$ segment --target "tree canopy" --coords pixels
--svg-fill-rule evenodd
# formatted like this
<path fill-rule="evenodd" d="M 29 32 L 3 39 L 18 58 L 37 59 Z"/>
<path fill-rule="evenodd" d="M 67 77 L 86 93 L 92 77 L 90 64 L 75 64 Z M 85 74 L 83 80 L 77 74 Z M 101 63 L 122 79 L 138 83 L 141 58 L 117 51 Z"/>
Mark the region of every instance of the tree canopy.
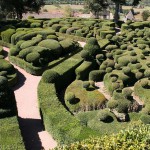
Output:
<path fill-rule="evenodd" d="M 1 11 L 11 12 L 12 13 L 16 15 L 17 17 L 17 18 L 21 19 L 22 18 L 22 14 L 24 13 L 31 12 L 39 12 L 39 11 L 42 5 L 43 7 L 44 3 L 44 0 L 0 0 Z"/>

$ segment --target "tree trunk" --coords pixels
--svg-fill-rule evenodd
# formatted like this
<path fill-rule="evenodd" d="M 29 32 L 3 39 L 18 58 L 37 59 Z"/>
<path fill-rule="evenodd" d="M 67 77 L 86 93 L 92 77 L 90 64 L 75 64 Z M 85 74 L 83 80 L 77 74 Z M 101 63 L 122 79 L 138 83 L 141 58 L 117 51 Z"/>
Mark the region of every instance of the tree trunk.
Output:
<path fill-rule="evenodd" d="M 120 5 L 117 1 L 115 4 L 115 9 L 114 20 L 116 24 L 119 20 L 119 9 Z"/>

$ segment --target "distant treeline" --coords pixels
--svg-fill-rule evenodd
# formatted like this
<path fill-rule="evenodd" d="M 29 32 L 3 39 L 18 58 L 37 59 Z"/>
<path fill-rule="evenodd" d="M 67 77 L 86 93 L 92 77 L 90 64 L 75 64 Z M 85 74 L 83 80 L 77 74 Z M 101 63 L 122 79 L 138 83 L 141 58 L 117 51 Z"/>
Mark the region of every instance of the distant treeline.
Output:
<path fill-rule="evenodd" d="M 75 4 L 80 5 L 78 4 L 83 4 L 85 0 L 44 0 L 45 4 L 50 4 L 48 5 L 53 4 Z"/>

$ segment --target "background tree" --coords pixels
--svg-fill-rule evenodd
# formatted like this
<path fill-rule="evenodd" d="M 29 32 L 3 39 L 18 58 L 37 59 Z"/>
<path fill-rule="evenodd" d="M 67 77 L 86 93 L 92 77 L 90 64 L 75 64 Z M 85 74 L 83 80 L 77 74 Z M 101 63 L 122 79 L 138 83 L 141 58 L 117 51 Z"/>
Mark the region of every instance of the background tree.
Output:
<path fill-rule="evenodd" d="M 36 12 L 38 13 L 40 9 L 44 4 L 44 0 L 0 0 L 1 11 L 8 11 L 6 12 L 10 13 L 8 12 L 13 13 L 17 16 L 18 19 L 22 19 L 22 15 L 23 13 L 32 12 Z"/>
<path fill-rule="evenodd" d="M 85 7 L 89 9 L 94 15 L 96 18 L 99 18 L 99 14 L 103 9 L 107 8 L 108 4 L 106 0 L 86 0 L 85 3 Z"/>

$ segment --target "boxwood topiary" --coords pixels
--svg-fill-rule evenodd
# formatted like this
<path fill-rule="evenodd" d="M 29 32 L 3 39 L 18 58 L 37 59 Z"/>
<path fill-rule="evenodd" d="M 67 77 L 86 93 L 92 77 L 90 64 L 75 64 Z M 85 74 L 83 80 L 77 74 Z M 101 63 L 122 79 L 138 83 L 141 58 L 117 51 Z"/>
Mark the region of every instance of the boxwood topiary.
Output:
<path fill-rule="evenodd" d="M 75 98 L 75 94 L 71 92 L 67 92 L 69 93 L 65 94 L 65 100 L 69 102 L 71 104 L 74 102 Z"/>
<path fill-rule="evenodd" d="M 48 40 L 44 40 L 39 43 L 38 46 L 49 48 L 52 52 L 55 57 L 57 58 L 61 56 L 62 52 L 62 48 L 59 42 L 55 40 L 51 39 L 46 39 Z"/>
<path fill-rule="evenodd" d="M 107 104 L 107 107 L 111 109 L 115 109 L 118 105 L 118 101 L 116 100 L 109 100 Z"/>
<path fill-rule="evenodd" d="M 89 80 L 95 81 L 96 82 L 102 80 L 104 75 L 105 75 L 105 71 L 103 70 L 94 70 L 90 72 L 89 75 Z"/>
<path fill-rule="evenodd" d="M 26 61 L 34 64 L 35 65 L 39 62 L 40 56 L 40 54 L 36 52 L 32 52 L 32 53 L 27 54 L 26 59 Z"/>
<path fill-rule="evenodd" d="M 48 83 L 54 83 L 58 80 L 59 76 L 59 75 L 56 71 L 52 70 L 48 69 L 50 70 L 46 70 L 42 75 L 42 78 L 43 82 Z"/>
<path fill-rule="evenodd" d="M 85 60 L 89 60 L 90 58 L 89 52 L 85 50 L 82 50 L 81 53 L 81 57 Z"/>
<path fill-rule="evenodd" d="M 92 37 L 88 39 L 87 40 L 87 41 L 83 49 L 87 51 L 88 51 L 90 56 L 96 56 L 96 54 L 101 53 L 99 44 L 98 43 L 96 39 L 97 38 Z"/>

